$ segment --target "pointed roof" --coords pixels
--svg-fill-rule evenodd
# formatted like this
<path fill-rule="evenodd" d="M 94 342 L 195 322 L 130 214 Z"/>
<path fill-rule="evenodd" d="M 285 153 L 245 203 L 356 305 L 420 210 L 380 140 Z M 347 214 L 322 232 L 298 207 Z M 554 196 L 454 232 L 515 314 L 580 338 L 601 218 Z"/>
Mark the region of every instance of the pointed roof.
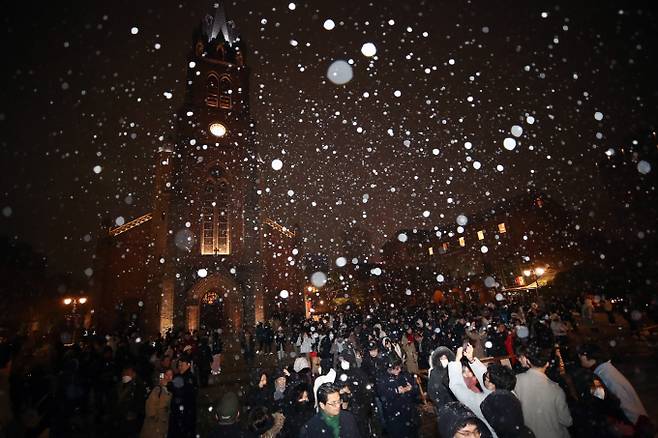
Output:
<path fill-rule="evenodd" d="M 215 2 L 213 6 L 214 14 L 210 13 L 204 17 L 203 28 L 203 33 L 207 38 L 206 42 L 210 42 L 217 38 L 221 35 L 222 39 L 230 46 L 233 46 L 239 39 L 235 25 L 233 21 L 227 19 L 224 7 L 224 2 L 220 0 L 219 2 Z"/>

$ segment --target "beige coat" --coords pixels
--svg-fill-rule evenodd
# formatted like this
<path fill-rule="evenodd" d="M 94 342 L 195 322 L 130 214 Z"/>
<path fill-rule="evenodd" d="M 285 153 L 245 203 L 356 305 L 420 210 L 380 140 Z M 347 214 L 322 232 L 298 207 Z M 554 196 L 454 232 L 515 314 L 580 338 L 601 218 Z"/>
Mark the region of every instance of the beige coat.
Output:
<path fill-rule="evenodd" d="M 156 386 L 151 391 L 146 401 L 145 410 L 145 420 L 140 434 L 140 438 L 167 438 L 171 401 L 172 395 L 167 391 L 166 387 Z"/>
<path fill-rule="evenodd" d="M 532 430 L 537 438 L 569 438 L 570 434 L 567 428 L 572 425 L 572 418 L 566 402 L 565 394 L 558 384 L 549 379 L 544 373 L 535 369 L 530 369 L 524 373 L 518 375 L 516 386 L 514 391 L 520 400 L 525 424 Z"/>
<path fill-rule="evenodd" d="M 407 371 L 411 374 L 419 374 L 418 357 L 416 348 L 414 342 L 408 342 L 406 335 L 404 335 L 401 340 L 401 344 L 403 355 L 405 359 L 405 366 Z"/>

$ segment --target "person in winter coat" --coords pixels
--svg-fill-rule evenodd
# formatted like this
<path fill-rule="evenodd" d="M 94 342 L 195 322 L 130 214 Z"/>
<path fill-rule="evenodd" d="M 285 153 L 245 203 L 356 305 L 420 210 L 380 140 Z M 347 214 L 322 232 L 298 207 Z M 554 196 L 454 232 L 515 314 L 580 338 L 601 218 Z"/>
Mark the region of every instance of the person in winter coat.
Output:
<path fill-rule="evenodd" d="M 439 408 L 438 419 L 439 438 L 463 438 L 470 437 L 491 438 L 491 435 L 486 425 L 471 411 L 459 402 L 451 402 Z"/>
<path fill-rule="evenodd" d="M 649 427 L 650 423 L 647 412 L 643 404 L 632 385 L 628 380 L 611 362 L 597 345 L 593 344 L 584 344 L 578 350 L 581 367 L 592 370 L 595 375 L 598 376 L 607 389 L 619 399 L 621 408 L 629 421 L 636 426 L 641 422 L 642 428 Z"/>
<path fill-rule="evenodd" d="M 236 394 L 232 392 L 228 392 L 224 394 L 214 410 L 217 423 L 212 428 L 207 438 L 258 438 L 258 435 L 252 431 L 243 429 L 240 425 L 239 419 L 240 417 L 239 401 Z"/>
<path fill-rule="evenodd" d="M 301 356 L 296 358 L 293 364 L 293 369 L 294 373 L 292 373 L 290 381 L 290 386 L 294 386 L 299 383 L 305 383 L 312 387 L 314 379 L 312 372 L 310 363 L 306 357 Z"/>
<path fill-rule="evenodd" d="M 571 373 L 576 393 L 576 397 L 570 407 L 574 419 L 573 432 L 575 436 L 594 436 L 598 438 L 616 438 L 620 436 L 629 436 L 634 434 L 633 425 L 629 422 L 621 408 L 619 399 L 611 392 L 594 372 L 588 368 L 581 367 Z"/>
<path fill-rule="evenodd" d="M 197 356 L 198 357 L 197 364 L 198 377 L 199 381 L 199 386 L 203 388 L 207 387 L 209 382 L 210 373 L 212 368 L 213 356 L 211 347 L 207 338 L 202 338 L 199 343 L 199 346 Z"/>
<path fill-rule="evenodd" d="M 459 347 L 455 356 L 455 361 L 451 361 L 448 365 L 449 387 L 452 392 L 459 401 L 473 412 L 489 429 L 492 435 L 495 436 L 493 429 L 487 422 L 479 407 L 486 397 L 492 391 L 484 384 L 484 376 L 487 370 L 486 366 L 477 359 L 473 357 L 473 348 L 469 343 L 466 348 Z M 471 374 L 482 389 L 478 391 L 474 391 L 470 389 L 465 380 L 464 370 Z M 467 361 L 468 366 L 461 362 L 464 357 Z"/>
<path fill-rule="evenodd" d="M 386 369 L 383 357 L 380 355 L 378 342 L 372 341 L 367 344 L 367 352 L 364 356 L 361 365 L 361 369 L 366 375 L 370 383 L 374 384 L 378 375 Z"/>
<path fill-rule="evenodd" d="M 270 413 L 266 407 L 260 407 L 253 410 L 249 413 L 247 424 L 249 425 L 248 430 L 256 434 L 260 438 L 274 438 L 279 436 L 284 424 L 285 418 L 281 412 Z"/>
<path fill-rule="evenodd" d="M 478 330 L 477 325 L 473 324 L 467 329 L 466 335 L 474 349 L 474 356 L 478 358 L 482 358 L 486 356 L 485 351 L 484 345 L 487 338 L 486 331 L 482 330 Z"/>
<path fill-rule="evenodd" d="M 333 355 L 331 350 L 334 340 L 335 336 L 333 331 L 330 331 L 322 337 L 319 343 L 318 354 L 320 358 L 320 365 L 323 370 L 329 370 L 333 365 Z"/>
<path fill-rule="evenodd" d="M 172 400 L 170 416 L 168 438 L 196 438 L 197 399 L 197 393 L 196 380 L 192 372 L 192 363 L 191 358 L 186 354 L 182 354 L 178 361 L 178 373 L 174 378 L 172 382 Z"/>
<path fill-rule="evenodd" d="M 242 351 L 245 361 L 247 365 L 251 365 L 253 361 L 255 354 L 255 340 L 254 336 L 249 328 L 245 329 L 240 338 L 240 342 Z"/>
<path fill-rule="evenodd" d="M 285 356 L 286 350 L 285 352 L 286 344 L 286 337 L 282 327 L 278 327 L 277 331 L 275 335 L 275 343 L 277 354 L 277 358 L 279 362 L 283 360 Z"/>
<path fill-rule="evenodd" d="M 126 438 L 138 436 L 144 420 L 144 409 L 146 394 L 146 388 L 142 381 L 138 377 L 132 366 L 126 366 L 122 373 L 122 378 L 116 389 L 116 393 L 114 413 L 114 426 L 118 435 Z"/>
<path fill-rule="evenodd" d="M 532 430 L 537 438 L 566 438 L 570 436 L 568 429 L 573 422 L 566 400 L 565 394 L 558 384 L 549 379 L 546 374 L 552 350 L 536 345 L 529 345 L 526 349 L 519 352 L 519 362 L 529 370 L 517 376 L 517 382 L 514 391 L 521 402 L 525 424 Z"/>
<path fill-rule="evenodd" d="M 307 331 L 305 331 L 297 338 L 296 345 L 299 349 L 300 354 L 305 355 L 310 360 L 309 356 L 312 350 L 313 343 L 313 339 Z"/>
<path fill-rule="evenodd" d="M 448 367 L 448 363 L 455 360 L 455 355 L 448 347 L 442 346 L 432 352 L 430 356 L 430 367 L 428 375 L 428 386 L 427 393 L 430 399 L 433 403 L 436 411 L 442 406 L 450 402 L 456 401 L 455 397 L 449 388 Z"/>
<path fill-rule="evenodd" d="M 289 394 L 289 400 L 284 411 L 285 421 L 282 430 L 280 434 L 280 438 L 297 438 L 300 430 L 314 415 L 313 404 L 311 400 L 312 396 L 312 389 L 307 383 L 299 383 L 292 388 Z"/>
<path fill-rule="evenodd" d="M 357 367 L 356 357 L 350 351 L 344 351 L 339 358 L 335 382 L 340 387 L 341 401 L 343 402 L 342 409 L 347 410 L 353 413 L 355 417 L 359 419 L 358 426 L 361 436 L 373 436 L 372 432 L 376 426 L 372 421 L 375 403 L 373 390 L 367 388 L 368 384 L 368 379 L 361 369 Z"/>
<path fill-rule="evenodd" d="M 221 361 L 223 350 L 223 343 L 221 337 L 221 329 L 217 329 L 217 331 L 213 332 L 211 339 L 211 348 L 212 358 L 211 371 L 212 375 L 217 375 L 221 373 Z"/>
<path fill-rule="evenodd" d="M 419 373 L 418 360 L 418 356 L 413 331 L 410 327 L 402 337 L 401 340 L 402 357 L 404 357 L 405 370 L 411 374 L 416 375 Z"/>
<path fill-rule="evenodd" d="M 287 401 L 288 379 L 290 378 L 290 374 L 287 369 L 284 368 L 275 372 L 273 376 L 273 386 L 269 390 L 271 396 L 267 396 L 272 401 L 272 405 L 270 407 L 272 412 L 280 412 L 285 409 Z"/>
<path fill-rule="evenodd" d="M 419 394 L 419 389 L 413 376 L 402 370 L 402 360 L 394 353 L 389 353 L 387 360 L 387 371 L 379 376 L 377 383 L 377 392 L 381 400 L 386 430 L 389 436 L 399 438 L 416 437 L 418 433 L 418 425 L 419 421 L 416 406 Z"/>
<path fill-rule="evenodd" d="M 534 434 L 524 423 L 523 413 L 520 401 L 512 391 L 502 389 L 498 389 L 487 396 L 481 404 L 480 408 L 488 424 L 492 427 L 499 438 L 534 438 Z"/>
<path fill-rule="evenodd" d="M 341 410 L 341 400 L 338 387 L 331 383 L 324 383 L 318 389 L 317 396 L 319 412 L 301 428 L 299 438 L 333 438 L 337 437 L 344 438 L 361 438 L 357 425 L 357 421 L 352 413 L 348 411 Z"/>
<path fill-rule="evenodd" d="M 246 399 L 246 410 L 248 411 L 260 406 L 271 406 L 272 398 L 272 388 L 269 376 L 265 371 L 255 370 L 251 375 L 250 387 L 247 392 Z"/>
<path fill-rule="evenodd" d="M 145 408 L 145 418 L 139 438 L 167 438 L 171 403 L 172 396 L 168 389 L 168 385 L 173 379 L 173 370 L 167 370 L 162 375 L 157 386 L 152 389 L 146 401 Z"/>

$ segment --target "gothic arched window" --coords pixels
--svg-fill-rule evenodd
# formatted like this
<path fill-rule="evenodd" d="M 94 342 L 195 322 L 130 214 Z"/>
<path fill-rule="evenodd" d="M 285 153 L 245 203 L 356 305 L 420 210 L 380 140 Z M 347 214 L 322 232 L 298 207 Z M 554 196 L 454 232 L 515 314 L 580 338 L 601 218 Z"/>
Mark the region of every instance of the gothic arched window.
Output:
<path fill-rule="evenodd" d="M 206 102 L 207 106 L 214 107 L 219 107 L 220 86 L 220 82 L 218 77 L 214 72 L 208 75 L 206 82 Z"/>
<path fill-rule="evenodd" d="M 219 107 L 226 109 L 232 109 L 232 84 L 230 78 L 226 76 L 222 76 L 219 82 Z"/>
<path fill-rule="evenodd" d="M 207 182 L 203 196 L 202 206 L 201 255 L 226 255 L 230 254 L 230 240 L 229 199 L 228 182 L 223 178 L 216 179 L 212 177 Z M 215 168 L 213 168 L 210 172 L 212 176 Z"/>

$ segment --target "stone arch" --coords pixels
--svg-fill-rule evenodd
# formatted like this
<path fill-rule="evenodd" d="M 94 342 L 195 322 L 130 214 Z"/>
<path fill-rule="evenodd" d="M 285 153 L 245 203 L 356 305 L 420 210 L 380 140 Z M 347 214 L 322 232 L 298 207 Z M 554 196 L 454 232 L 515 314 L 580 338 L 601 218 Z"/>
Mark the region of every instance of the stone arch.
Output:
<path fill-rule="evenodd" d="M 237 332 L 242 328 L 243 315 L 242 294 L 242 289 L 238 283 L 232 278 L 219 272 L 197 281 L 187 292 L 186 323 L 188 329 L 193 330 L 197 330 L 200 325 L 200 311 L 202 298 L 210 291 L 219 291 L 223 299 L 223 312 L 227 322 L 227 329 L 232 329 Z"/>

